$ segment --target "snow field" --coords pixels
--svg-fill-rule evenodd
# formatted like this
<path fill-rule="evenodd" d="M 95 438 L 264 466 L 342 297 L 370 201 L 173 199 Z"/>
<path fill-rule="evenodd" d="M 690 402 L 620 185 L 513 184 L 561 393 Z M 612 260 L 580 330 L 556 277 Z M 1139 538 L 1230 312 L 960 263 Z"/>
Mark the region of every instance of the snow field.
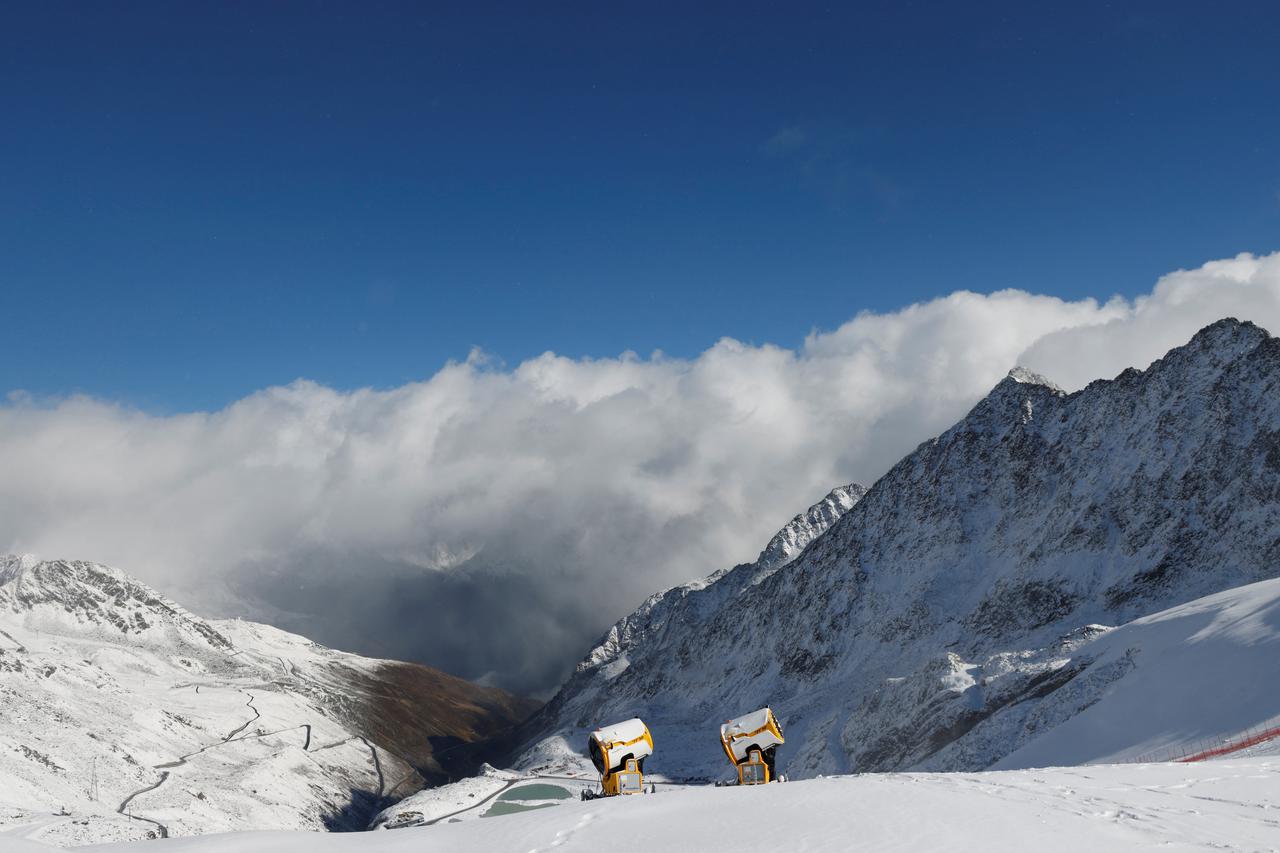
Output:
<path fill-rule="evenodd" d="M 1246 759 L 1195 764 L 1115 765 L 974 773 L 900 773 L 824 778 L 756 788 L 685 788 L 652 795 L 563 805 L 492 820 L 478 820 L 376 833 L 322 835 L 297 832 L 242 833 L 106 846 L 103 853 L 445 853 L 538 853 L 609 850 L 618 853 L 741 853 L 745 851 L 799 851 L 829 853 L 863 850 L 908 853 L 945 850 L 960 853 L 1080 853 L 1157 848 L 1170 851 L 1221 849 L 1280 851 L 1280 759 Z"/>
<path fill-rule="evenodd" d="M 1144 757 L 1177 758 L 1236 740 L 1245 732 L 1270 728 L 1280 707 L 1280 578 L 1227 590 L 1134 621 L 1084 643 L 1074 653 L 1092 659 L 1090 670 L 1099 671 L 1123 661 L 1129 669 L 1107 687 L 1096 702 L 1035 738 L 997 764 L 996 769 L 1136 760 Z"/>

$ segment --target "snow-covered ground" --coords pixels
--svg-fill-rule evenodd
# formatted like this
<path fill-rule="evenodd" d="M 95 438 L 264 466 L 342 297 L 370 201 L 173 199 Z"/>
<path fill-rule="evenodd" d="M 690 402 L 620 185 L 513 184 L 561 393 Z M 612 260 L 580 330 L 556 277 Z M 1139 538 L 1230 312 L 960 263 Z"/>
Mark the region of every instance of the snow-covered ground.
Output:
<path fill-rule="evenodd" d="M 1104 763 L 1192 751 L 1225 743 L 1245 731 L 1273 728 L 1280 713 L 1280 578 L 1228 590 L 1145 617 L 1085 641 L 1072 651 L 1072 657 L 1092 661 L 1075 680 L 1086 686 L 1095 678 L 1108 684 L 1095 698 L 1086 690 L 1045 702 L 1039 710 L 1044 723 L 1057 723 L 1024 740 L 1025 745 L 1005 757 L 995 769 L 1063 764 Z M 1055 718 L 1054 707 L 1059 706 L 1063 717 Z M 1102 674 L 1120 673 L 1111 680 Z"/>
<path fill-rule="evenodd" d="M 882 774 L 816 779 L 758 788 L 692 788 L 620 800 L 577 802 L 506 817 L 365 834 L 245 833 L 106 846 L 103 853 L 534 853 L 611 850 L 617 853 L 741 853 L 745 851 L 805 851 L 809 853 L 844 853 L 848 850 L 993 853 L 1130 851 L 1134 849 L 1280 851 L 1280 759 L 1254 758 L 1193 764 L 1115 765 L 976 773 Z"/>

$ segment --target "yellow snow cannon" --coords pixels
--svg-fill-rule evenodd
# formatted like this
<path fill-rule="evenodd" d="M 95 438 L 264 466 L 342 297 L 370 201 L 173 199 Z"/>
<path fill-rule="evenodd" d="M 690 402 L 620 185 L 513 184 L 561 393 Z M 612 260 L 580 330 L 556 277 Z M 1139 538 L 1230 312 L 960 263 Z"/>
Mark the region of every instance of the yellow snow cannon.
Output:
<path fill-rule="evenodd" d="M 781 726 L 770 708 L 766 707 L 728 721 L 721 727 L 721 741 L 724 751 L 737 770 L 739 785 L 755 785 L 768 783 L 777 780 L 775 761 L 777 747 L 785 742 Z"/>
<path fill-rule="evenodd" d="M 644 761 L 653 751 L 653 741 L 647 726 L 637 717 L 623 722 L 599 728 L 591 733 L 588 746 L 591 759 L 601 776 L 602 796 L 612 796 L 644 793 L 643 770 Z"/>

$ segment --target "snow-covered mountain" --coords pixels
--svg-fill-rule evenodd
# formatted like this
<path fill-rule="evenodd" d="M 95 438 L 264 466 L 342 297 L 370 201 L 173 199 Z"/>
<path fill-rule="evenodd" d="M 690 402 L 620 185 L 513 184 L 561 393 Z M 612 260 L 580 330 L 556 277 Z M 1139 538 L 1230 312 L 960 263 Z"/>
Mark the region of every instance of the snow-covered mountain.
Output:
<path fill-rule="evenodd" d="M 414 794 L 380 815 L 376 828 L 395 831 L 336 837 L 304 832 L 240 832 L 182 840 L 182 849 L 215 853 L 314 853 L 319 850 L 418 851 L 521 853 L 532 850 L 701 851 L 780 850 L 845 851 L 854 837 L 860 849 L 916 851 L 1062 850 L 1205 849 L 1273 850 L 1276 833 L 1275 806 L 1280 789 L 1280 735 L 1198 763 L 1114 764 L 977 773 L 891 773 L 829 778 L 751 788 L 696 786 L 659 781 L 656 794 L 616 801 L 580 802 L 576 792 L 595 785 L 595 777 L 530 776 L 488 768 L 477 776 Z M 1032 744 L 1035 756 L 1019 751 L 1006 759 L 1014 768 L 1079 755 L 1081 743 L 1094 748 L 1093 757 L 1114 758 L 1115 743 L 1134 743 L 1143 737 L 1197 739 L 1234 728 L 1280 698 L 1280 578 L 1209 596 L 1080 640 L 1065 655 L 1092 661 L 1085 666 L 1101 675 L 1124 658 L 1127 674 L 1092 705 Z M 0 828 L 0 850 L 43 853 L 51 848 L 24 841 L 33 827 Z M 137 842 L 103 848 L 122 852 L 153 848 Z"/>
<path fill-rule="evenodd" d="M 639 714 L 655 732 L 654 770 L 673 775 L 721 775 L 726 769 L 714 746 L 716 726 L 728 717 L 769 703 L 784 717 L 788 739 L 779 757 L 792 775 L 915 768 L 971 770 L 1038 753 L 1031 747 L 1144 670 L 1141 652 L 1115 651 L 1100 639 L 1118 626 L 1205 596 L 1280 575 L 1280 341 L 1252 324 L 1223 319 L 1142 371 L 1132 369 L 1070 395 L 1027 370 L 1015 370 L 956 425 L 903 459 L 790 562 L 778 567 L 758 560 L 654 597 L 608 632 L 553 700 L 525 728 L 520 767 L 572 766 L 586 731 L 598 724 Z M 1053 760 L 1071 762 L 1091 758 L 1059 739 Z M 1239 721 L 1279 711 L 1243 702 Z M 1248 691 L 1248 671 L 1235 674 L 1233 702 Z"/>
<path fill-rule="evenodd" d="M 36 821 L 40 840 L 66 845 L 161 835 L 182 835 L 247 828 L 362 828 L 379 806 L 422 787 L 425 778 L 448 775 L 448 756 L 435 754 L 433 744 L 451 746 L 497 735 L 533 710 L 534 704 L 416 665 L 369 659 L 320 647 L 301 637 L 251 622 L 202 620 L 117 569 L 88 562 L 41 561 L 28 557 L 0 557 L 0 826 Z"/>

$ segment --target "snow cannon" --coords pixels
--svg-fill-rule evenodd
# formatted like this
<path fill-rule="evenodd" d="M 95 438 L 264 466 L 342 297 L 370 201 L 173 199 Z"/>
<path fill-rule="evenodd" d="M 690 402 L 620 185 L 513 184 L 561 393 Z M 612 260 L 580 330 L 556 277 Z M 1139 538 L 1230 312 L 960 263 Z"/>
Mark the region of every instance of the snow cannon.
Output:
<path fill-rule="evenodd" d="M 752 785 L 765 784 L 777 779 L 775 760 L 777 747 L 785 742 L 781 726 L 770 708 L 766 707 L 728 721 L 721 727 L 721 742 L 727 756 L 737 769 L 739 785 Z"/>
<path fill-rule="evenodd" d="M 643 793 L 643 767 L 645 758 L 653 753 L 653 744 L 651 734 L 643 721 L 636 717 L 623 722 L 599 728 L 592 732 L 589 739 L 589 753 L 592 761 L 601 776 L 602 796 L 629 795 Z"/>

